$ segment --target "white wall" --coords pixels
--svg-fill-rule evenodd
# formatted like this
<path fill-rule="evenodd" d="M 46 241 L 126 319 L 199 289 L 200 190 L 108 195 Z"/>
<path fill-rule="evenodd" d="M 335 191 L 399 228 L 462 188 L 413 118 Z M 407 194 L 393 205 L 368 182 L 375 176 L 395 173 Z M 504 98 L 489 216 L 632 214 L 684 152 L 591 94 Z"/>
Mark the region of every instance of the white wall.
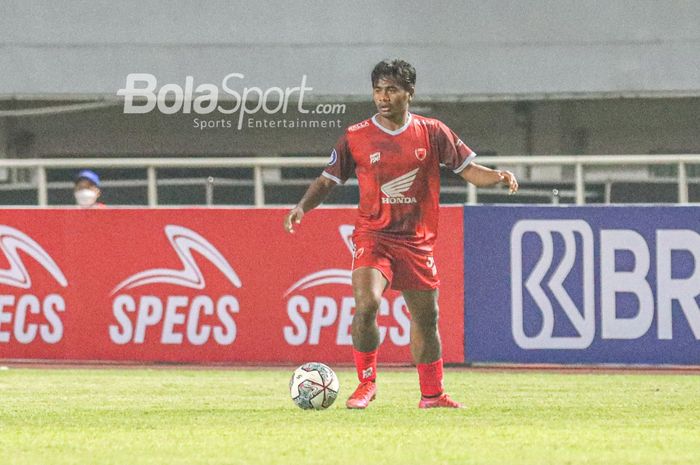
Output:
<path fill-rule="evenodd" d="M 562 95 L 581 93 L 700 94 L 700 2 L 692 0 L 538 0 L 398 1 L 309 2 L 239 1 L 212 0 L 208 2 L 169 1 L 5 0 L 0 5 L 0 95 L 113 94 L 123 85 L 127 73 L 151 72 L 164 82 L 182 83 L 186 75 L 193 75 L 197 81 L 218 83 L 229 72 L 245 73 L 248 86 L 294 86 L 305 73 L 315 95 L 365 97 L 370 69 L 380 58 L 401 56 L 417 65 L 419 89 L 425 97 L 472 99 L 523 95 Z"/>

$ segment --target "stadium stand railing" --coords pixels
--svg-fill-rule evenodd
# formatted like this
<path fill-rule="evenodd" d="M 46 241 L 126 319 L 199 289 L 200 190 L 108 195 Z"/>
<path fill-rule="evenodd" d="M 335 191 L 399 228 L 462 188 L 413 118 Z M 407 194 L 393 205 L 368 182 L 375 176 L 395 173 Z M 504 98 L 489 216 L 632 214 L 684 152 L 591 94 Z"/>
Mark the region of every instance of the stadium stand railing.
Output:
<path fill-rule="evenodd" d="M 0 184 L 0 204 L 43 207 L 69 205 L 72 184 L 66 171 L 84 168 L 117 172 L 120 176 L 104 176 L 106 189 L 126 188 L 139 191 L 144 200 L 141 204 L 150 207 L 181 205 L 288 205 L 296 201 L 310 181 L 307 175 L 303 177 L 285 176 L 282 172 L 310 168 L 322 169 L 327 163 L 327 157 L 258 157 L 192 158 L 94 158 L 0 159 L 0 173 L 5 173 L 5 182 Z M 478 189 L 445 175 L 441 199 L 447 203 L 570 203 L 581 205 L 588 203 L 645 202 L 653 203 L 657 201 L 684 204 L 700 201 L 700 154 L 649 155 L 548 155 L 526 156 L 479 156 L 478 161 L 483 165 L 514 170 L 521 178 L 521 191 L 517 197 L 510 198 L 502 188 Z M 550 180 L 533 180 L 519 174 L 529 168 L 558 167 L 570 170 L 570 175 Z M 650 176 L 643 179 L 626 176 L 633 168 L 646 168 L 651 171 Z M 10 182 L 7 174 L 15 170 L 29 171 L 20 182 Z M 663 178 L 655 178 L 652 168 L 664 165 L 670 167 Z M 339 195 L 332 203 L 354 203 L 357 199 L 351 195 Z M 660 198 L 639 196 L 648 190 L 649 184 L 654 186 Z M 133 197 L 121 202 L 116 195 L 117 201 L 109 202 L 114 205 L 134 205 Z M 180 177 L 162 174 L 174 171 L 197 174 Z M 62 176 L 51 181 L 46 173 L 60 171 Z M 227 193 L 215 201 L 214 189 Z M 137 171 L 137 175 L 132 174 L 121 176 L 128 170 Z M 51 202 L 49 192 L 63 192 L 62 196 L 52 194 Z M 357 184 L 352 179 L 348 183 L 351 188 Z M 170 188 L 175 194 L 167 194 Z"/>

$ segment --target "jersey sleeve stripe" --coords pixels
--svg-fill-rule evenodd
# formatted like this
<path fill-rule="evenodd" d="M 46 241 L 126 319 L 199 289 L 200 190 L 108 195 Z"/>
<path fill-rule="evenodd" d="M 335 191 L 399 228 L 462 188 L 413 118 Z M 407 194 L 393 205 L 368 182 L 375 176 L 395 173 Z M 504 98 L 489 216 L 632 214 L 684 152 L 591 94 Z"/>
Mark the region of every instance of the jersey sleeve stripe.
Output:
<path fill-rule="evenodd" d="M 335 182 L 336 182 L 336 184 L 342 185 L 343 183 L 340 179 L 325 171 L 322 171 L 321 175 Z"/>
<path fill-rule="evenodd" d="M 454 174 L 458 174 L 466 168 L 476 156 L 476 152 L 471 152 L 470 154 L 459 167 L 453 170 Z"/>

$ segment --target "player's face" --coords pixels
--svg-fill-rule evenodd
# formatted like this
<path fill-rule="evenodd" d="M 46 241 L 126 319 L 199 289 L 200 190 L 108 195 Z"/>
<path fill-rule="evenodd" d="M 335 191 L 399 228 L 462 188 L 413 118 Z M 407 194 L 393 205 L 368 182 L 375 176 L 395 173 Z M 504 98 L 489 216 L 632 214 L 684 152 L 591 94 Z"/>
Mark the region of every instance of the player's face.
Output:
<path fill-rule="evenodd" d="M 385 79 L 381 77 L 377 82 L 373 89 L 373 99 L 379 115 L 388 119 L 393 120 L 402 119 L 407 112 L 409 103 L 412 97 L 411 93 L 403 88 L 394 80 L 389 78 Z"/>

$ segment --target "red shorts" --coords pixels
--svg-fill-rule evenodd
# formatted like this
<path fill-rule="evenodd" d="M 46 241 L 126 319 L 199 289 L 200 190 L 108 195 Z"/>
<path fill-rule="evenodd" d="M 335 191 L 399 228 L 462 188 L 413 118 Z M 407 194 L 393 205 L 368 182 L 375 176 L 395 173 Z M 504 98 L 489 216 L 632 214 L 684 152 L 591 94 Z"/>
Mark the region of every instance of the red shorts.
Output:
<path fill-rule="evenodd" d="M 387 280 L 392 288 L 398 290 L 431 290 L 437 288 L 440 283 L 434 261 L 432 250 L 424 251 L 408 245 L 404 242 L 399 240 L 389 240 L 375 236 L 363 234 L 353 237 L 355 249 L 353 257 L 352 270 L 362 267 L 371 267 L 379 270 Z"/>

